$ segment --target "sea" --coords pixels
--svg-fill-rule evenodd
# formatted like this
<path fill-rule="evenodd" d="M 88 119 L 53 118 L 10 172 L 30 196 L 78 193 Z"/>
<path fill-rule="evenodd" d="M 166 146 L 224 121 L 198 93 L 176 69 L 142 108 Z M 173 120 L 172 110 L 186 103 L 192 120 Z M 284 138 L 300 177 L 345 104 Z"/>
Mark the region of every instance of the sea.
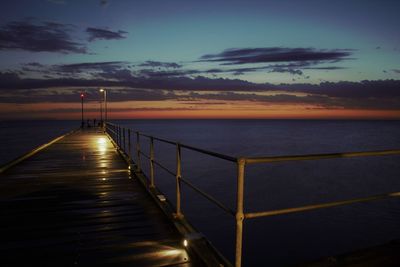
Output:
<path fill-rule="evenodd" d="M 112 122 L 146 134 L 235 157 L 249 157 L 295 155 L 400 149 L 400 121 L 350 120 L 116 120 Z M 387 243 L 400 238 L 400 199 L 390 199 L 319 210 L 262 218 L 244 220 L 243 258 L 244 266 L 290 266 L 352 251 Z M 257 212 L 299 206 L 400 191 L 400 156 L 345 158 L 247 165 L 245 173 L 245 195 L 244 206 L 245 212 Z M 236 164 L 186 149 L 182 147 L 182 176 L 234 211 L 236 203 Z M 199 232 L 203 233 L 222 254 L 234 261 L 235 219 L 188 187 L 182 184 L 182 209 L 185 216 Z M 62 134 L 80 127 L 80 121 L 0 121 L 1 133 L 0 165 L 5 163 Z M 155 160 L 175 173 L 176 166 L 176 146 L 155 141 Z M 175 178 L 159 167 L 155 168 L 156 184 L 171 202 L 175 203 Z M 141 136 L 140 145 L 143 153 L 149 154 L 149 140 Z M 142 166 L 145 173 L 149 173 L 149 161 L 142 156 Z"/>

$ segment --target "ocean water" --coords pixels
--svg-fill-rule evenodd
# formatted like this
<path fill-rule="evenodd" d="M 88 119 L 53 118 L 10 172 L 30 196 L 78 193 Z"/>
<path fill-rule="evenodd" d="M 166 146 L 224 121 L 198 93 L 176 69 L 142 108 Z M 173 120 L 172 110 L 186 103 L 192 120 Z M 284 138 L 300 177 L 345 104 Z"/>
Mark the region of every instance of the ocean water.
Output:
<path fill-rule="evenodd" d="M 307 120 L 123 120 L 114 122 L 144 133 L 232 156 L 254 156 L 328 153 L 390 149 L 400 149 L 400 121 L 329 121 Z M 244 221 L 244 266 L 287 266 L 388 242 L 400 238 L 400 204 L 398 198 L 295 214 L 248 220 Z M 270 210 L 391 192 L 400 191 L 400 156 L 382 156 L 380 157 L 350 158 L 252 165 L 246 166 L 245 193 L 245 212 Z M 234 210 L 236 195 L 236 167 L 234 163 L 210 157 L 182 148 L 182 176 Z M 234 253 L 234 218 L 218 208 L 183 184 L 182 199 L 183 213 L 222 253 L 232 260 Z M 18 123 L 2 125 L 2 161 L 9 156 L 8 152 L 38 145 L 47 134 L 48 139 L 60 132 L 79 126 L 79 122 L 39 122 L 22 126 Z M 173 204 L 175 200 L 175 178 L 157 166 L 155 172 L 156 184 Z M 175 146 L 155 141 L 155 159 L 175 172 Z M 148 155 L 149 149 L 148 138 L 140 138 L 141 150 Z M 144 172 L 148 174 L 149 166 L 148 159 L 142 158 Z M 25 129 L 24 134 L 19 134 L 21 127 Z"/>
<path fill-rule="evenodd" d="M 80 121 L 23 121 L 0 121 L 0 140 L 1 144 L 0 151 L 0 165 L 5 164 L 43 144 L 63 134 L 80 127 Z"/>

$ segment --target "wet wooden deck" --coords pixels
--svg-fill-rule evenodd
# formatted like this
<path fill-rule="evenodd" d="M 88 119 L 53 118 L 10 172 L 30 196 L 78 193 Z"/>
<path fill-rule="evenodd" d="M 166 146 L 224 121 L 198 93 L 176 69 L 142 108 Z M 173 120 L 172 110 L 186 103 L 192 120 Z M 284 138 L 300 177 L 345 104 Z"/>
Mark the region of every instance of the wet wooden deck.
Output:
<path fill-rule="evenodd" d="M 181 238 L 135 177 L 131 176 L 124 161 L 120 157 L 108 138 L 103 134 L 94 130 L 74 133 L 60 140 L 1 174 L 0 201 L 0 256 L 1 266 L 197 266 L 183 248 Z"/>

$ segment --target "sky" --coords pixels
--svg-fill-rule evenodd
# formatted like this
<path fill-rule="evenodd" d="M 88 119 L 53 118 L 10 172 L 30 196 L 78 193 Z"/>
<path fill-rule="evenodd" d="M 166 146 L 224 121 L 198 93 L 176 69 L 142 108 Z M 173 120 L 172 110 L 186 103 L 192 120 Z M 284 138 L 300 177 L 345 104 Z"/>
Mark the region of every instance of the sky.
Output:
<path fill-rule="evenodd" d="M 98 118 L 100 102 L 104 97 L 98 89 L 107 89 L 108 118 L 194 118 L 337 119 L 400 119 L 400 35 L 398 31 L 400 23 L 400 2 L 387 0 L 375 1 L 348 0 L 344 1 L 271 1 L 265 0 L 231 1 L 193 1 L 77 0 L 1 0 L 0 8 L 0 120 L 17 119 L 81 119 L 81 104 L 80 93 L 84 93 L 84 109 L 86 118 Z"/>

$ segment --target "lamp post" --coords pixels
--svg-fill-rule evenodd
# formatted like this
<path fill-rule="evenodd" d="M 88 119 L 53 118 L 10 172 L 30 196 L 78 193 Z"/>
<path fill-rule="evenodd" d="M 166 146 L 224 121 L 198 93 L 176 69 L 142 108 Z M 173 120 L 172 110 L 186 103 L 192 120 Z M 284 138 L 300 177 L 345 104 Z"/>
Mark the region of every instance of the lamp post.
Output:
<path fill-rule="evenodd" d="M 99 89 L 99 91 L 104 94 L 103 95 L 104 107 L 105 107 L 104 112 L 105 116 L 104 117 L 104 124 L 103 122 L 103 118 L 102 121 L 102 126 L 104 127 L 107 122 L 107 117 L 108 113 L 107 106 L 107 90 L 102 88 Z"/>
<path fill-rule="evenodd" d="M 102 100 L 98 101 L 100 102 L 100 124 L 102 127 L 103 123 L 103 113 L 102 104 Z"/>
<path fill-rule="evenodd" d="M 81 128 L 84 128 L 84 117 L 83 112 L 84 114 L 83 107 L 84 98 L 84 94 L 83 91 L 80 95 L 81 101 Z"/>

